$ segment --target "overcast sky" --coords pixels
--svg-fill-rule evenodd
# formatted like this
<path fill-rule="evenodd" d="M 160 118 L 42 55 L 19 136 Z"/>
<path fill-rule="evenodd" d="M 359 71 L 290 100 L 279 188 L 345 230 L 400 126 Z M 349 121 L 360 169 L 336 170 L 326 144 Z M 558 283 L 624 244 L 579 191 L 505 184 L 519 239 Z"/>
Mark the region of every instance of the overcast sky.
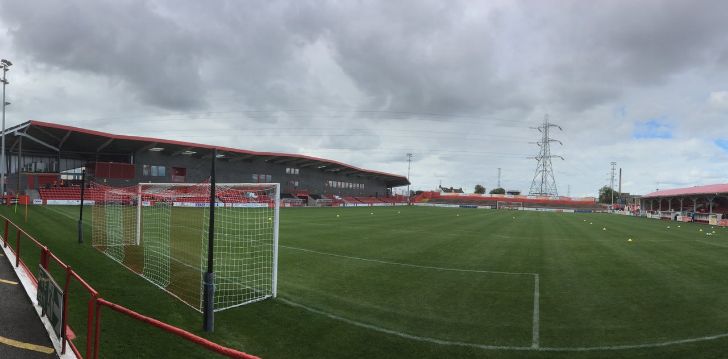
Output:
<path fill-rule="evenodd" d="M 280 151 L 324 157 L 366 168 L 407 175 L 406 152 L 414 153 L 411 176 L 414 189 L 431 189 L 440 184 L 471 189 L 481 183 L 489 190 L 495 187 L 500 166 L 504 188 L 528 191 L 535 167 L 537 132 L 528 128 L 539 124 L 546 114 L 564 130 L 553 135 L 564 143 L 551 149 L 566 159 L 553 161 L 560 195 L 591 196 L 608 181 L 611 160 L 623 169 L 623 192 L 644 193 L 660 188 L 728 182 L 728 1 L 400 1 L 117 1 L 0 1 L 0 56 L 14 62 L 9 76 L 7 126 L 34 119 L 124 134 L 142 135 L 266 151 Z"/>

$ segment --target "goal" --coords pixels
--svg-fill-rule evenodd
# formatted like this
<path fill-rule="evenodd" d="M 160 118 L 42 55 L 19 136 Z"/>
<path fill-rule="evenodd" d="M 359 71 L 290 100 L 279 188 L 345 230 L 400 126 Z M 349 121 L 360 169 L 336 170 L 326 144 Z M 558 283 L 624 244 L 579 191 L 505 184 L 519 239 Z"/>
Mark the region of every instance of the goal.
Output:
<path fill-rule="evenodd" d="M 497 209 L 510 209 L 517 210 L 523 208 L 523 203 L 521 202 L 500 201 L 497 201 Z"/>
<path fill-rule="evenodd" d="M 208 265 L 208 245 L 210 201 L 210 184 L 143 183 L 136 186 L 120 188 L 105 188 L 102 201 L 96 201 L 92 211 L 92 244 L 95 248 L 198 311 L 203 309 L 203 277 Z M 218 183 L 215 187 L 215 200 L 213 268 L 215 275 L 214 311 L 218 311 L 274 297 L 277 293 L 277 269 L 280 186 L 275 183 Z"/>

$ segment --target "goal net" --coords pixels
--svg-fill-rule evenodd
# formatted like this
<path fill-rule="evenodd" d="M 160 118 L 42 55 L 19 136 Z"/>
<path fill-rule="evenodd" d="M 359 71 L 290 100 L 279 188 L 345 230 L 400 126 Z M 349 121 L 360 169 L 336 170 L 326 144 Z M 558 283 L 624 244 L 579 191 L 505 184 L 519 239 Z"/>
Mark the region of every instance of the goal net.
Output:
<path fill-rule="evenodd" d="M 156 184 L 148 183 L 124 188 L 108 188 L 104 190 L 103 201 L 97 201 L 92 210 L 92 244 L 96 249 L 197 310 L 202 311 L 203 277 L 208 265 L 208 250 L 210 191 L 210 183 L 190 184 Z M 219 311 L 276 296 L 279 204 L 280 200 L 279 184 L 216 184 L 213 264 L 215 275 L 214 309 Z"/>
<path fill-rule="evenodd" d="M 523 203 L 521 202 L 500 201 L 497 201 L 497 209 L 512 209 L 517 210 L 523 207 Z"/>

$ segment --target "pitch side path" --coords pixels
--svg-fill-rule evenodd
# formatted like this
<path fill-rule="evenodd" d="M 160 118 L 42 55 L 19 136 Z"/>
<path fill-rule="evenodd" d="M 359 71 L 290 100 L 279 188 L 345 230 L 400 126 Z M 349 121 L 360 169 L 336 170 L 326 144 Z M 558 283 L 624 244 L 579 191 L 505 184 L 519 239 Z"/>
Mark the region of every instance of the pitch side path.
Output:
<path fill-rule="evenodd" d="M 0 358 L 28 359 L 43 358 L 58 358 L 53 348 L 47 332 L 34 310 L 30 301 L 13 269 L 4 254 L 0 250 Z"/>

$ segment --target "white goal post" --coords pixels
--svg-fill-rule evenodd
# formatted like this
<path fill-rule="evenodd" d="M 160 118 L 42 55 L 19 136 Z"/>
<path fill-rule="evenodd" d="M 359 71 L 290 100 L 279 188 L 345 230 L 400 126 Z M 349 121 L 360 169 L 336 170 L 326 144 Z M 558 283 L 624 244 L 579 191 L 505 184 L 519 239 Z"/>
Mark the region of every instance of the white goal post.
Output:
<path fill-rule="evenodd" d="M 203 277 L 207 267 L 210 200 L 210 183 L 141 183 L 135 186 L 122 188 L 107 187 L 104 191 L 104 200 L 97 202 L 93 209 L 93 246 L 108 256 L 197 310 L 202 311 Z M 215 188 L 215 219 L 214 256 L 215 288 L 214 309 L 218 311 L 277 296 L 278 235 L 279 230 L 280 185 L 276 183 L 216 183 Z"/>
<path fill-rule="evenodd" d="M 523 204 L 522 202 L 502 201 L 497 201 L 497 205 L 496 208 L 499 209 L 513 209 L 517 210 L 523 208 Z"/>

